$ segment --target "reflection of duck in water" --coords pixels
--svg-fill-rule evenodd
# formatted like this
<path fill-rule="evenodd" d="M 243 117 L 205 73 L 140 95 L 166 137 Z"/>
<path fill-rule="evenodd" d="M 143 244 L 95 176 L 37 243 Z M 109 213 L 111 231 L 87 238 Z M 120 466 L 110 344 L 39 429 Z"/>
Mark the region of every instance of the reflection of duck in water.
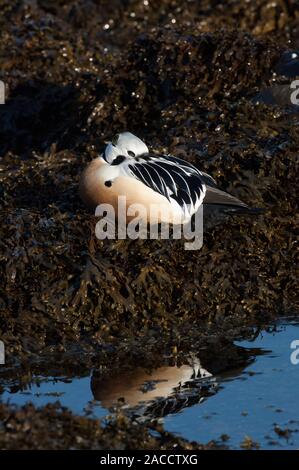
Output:
<path fill-rule="evenodd" d="M 99 372 L 95 370 L 91 379 L 91 389 L 95 399 L 101 402 L 103 407 L 109 408 L 117 404 L 121 404 L 120 399 L 135 415 L 151 418 L 165 416 L 201 402 L 220 390 L 219 381 L 241 376 L 244 369 L 254 360 L 255 356 L 263 354 L 263 350 L 257 349 L 248 349 L 224 342 L 224 344 L 218 343 L 209 348 L 204 348 L 201 352 L 201 360 L 194 358 L 192 363 L 179 366 L 170 366 L 164 365 L 151 370 L 140 367 L 132 367 L 109 376 L 104 376 Z"/>
<path fill-rule="evenodd" d="M 132 370 L 120 372 L 110 377 L 97 377 L 95 372 L 91 380 L 91 388 L 95 399 L 100 401 L 103 406 L 108 408 L 118 403 L 120 399 L 124 400 L 125 404 L 132 408 L 146 405 L 147 411 L 143 414 L 164 415 L 171 413 L 169 406 L 171 401 L 173 410 L 177 412 L 177 407 L 181 408 L 184 401 L 184 406 L 188 406 L 186 400 L 192 396 L 193 397 L 192 404 L 201 400 L 202 395 L 201 391 L 212 387 L 213 380 L 211 374 L 206 369 L 202 368 L 200 363 L 197 359 L 193 365 L 171 366 L 166 366 L 160 367 L 150 372 L 143 368 L 139 367 Z M 210 379 L 210 384 L 208 387 L 208 382 L 203 379 Z"/>

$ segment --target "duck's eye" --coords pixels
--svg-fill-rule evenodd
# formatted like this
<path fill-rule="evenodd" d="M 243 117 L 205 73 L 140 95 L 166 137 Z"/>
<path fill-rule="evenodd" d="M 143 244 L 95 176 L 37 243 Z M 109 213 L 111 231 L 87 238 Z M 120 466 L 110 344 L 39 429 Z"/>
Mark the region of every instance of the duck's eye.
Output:
<path fill-rule="evenodd" d="M 111 142 L 113 145 L 117 145 L 119 137 L 119 134 L 116 134 L 115 137 L 114 135 L 111 141 Z"/>
<path fill-rule="evenodd" d="M 135 153 L 133 151 L 129 150 L 127 151 L 129 152 L 127 152 L 129 156 L 134 157 L 135 157 Z"/>

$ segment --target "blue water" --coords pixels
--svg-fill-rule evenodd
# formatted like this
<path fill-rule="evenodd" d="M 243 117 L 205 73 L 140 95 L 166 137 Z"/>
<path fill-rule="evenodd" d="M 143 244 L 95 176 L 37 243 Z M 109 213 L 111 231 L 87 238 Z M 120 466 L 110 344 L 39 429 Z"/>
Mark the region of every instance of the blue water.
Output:
<path fill-rule="evenodd" d="M 291 342 L 299 338 L 299 325 L 295 323 L 281 326 L 278 333 L 263 333 L 256 338 L 254 342 L 243 341 L 235 344 L 247 348 L 260 348 L 270 351 L 257 357 L 254 363 L 247 367 L 239 376 L 225 379 L 219 377 L 220 391 L 203 402 L 191 408 L 187 408 L 176 414 L 165 418 L 165 428 L 169 431 L 176 432 L 188 439 L 206 443 L 211 440 L 218 440 L 223 433 L 231 437 L 226 443 L 232 448 L 238 448 L 246 436 L 259 443 L 262 449 L 284 448 L 293 449 L 299 448 L 299 395 L 298 391 L 299 381 L 299 366 L 291 363 L 290 356 L 293 351 L 290 347 Z M 287 439 L 278 436 L 274 429 L 276 423 L 283 430 L 287 428 L 293 430 Z"/>
<path fill-rule="evenodd" d="M 35 383 L 31 383 L 29 387 L 24 391 L 20 391 L 16 393 L 11 393 L 7 390 L 2 394 L 1 401 L 21 406 L 29 402 L 33 402 L 37 407 L 52 403 L 59 401 L 61 405 L 69 407 L 75 414 L 91 414 L 99 418 L 107 415 L 107 410 L 94 401 L 90 386 L 90 376 L 85 377 L 61 380 L 62 379 L 35 377 Z"/>
<path fill-rule="evenodd" d="M 299 323 L 289 321 L 278 325 L 275 332 L 263 332 L 253 341 L 234 342 L 240 347 L 252 351 L 253 362 L 242 370 L 229 370 L 222 374 L 206 378 L 211 382 L 213 393 L 194 404 L 179 407 L 180 411 L 172 412 L 163 418 L 165 429 L 190 440 L 206 443 L 212 440 L 225 443 L 229 448 L 238 449 L 244 440 L 249 438 L 262 449 L 299 449 L 299 401 L 298 397 L 299 373 L 299 366 L 291 363 L 291 354 L 299 358 L 291 347 L 292 342 L 299 339 Z M 86 414 L 100 418 L 108 414 L 108 409 L 118 397 L 124 397 L 131 407 L 136 407 L 137 403 L 156 403 L 158 397 L 173 397 L 174 388 L 181 383 L 195 383 L 193 367 L 187 365 L 181 368 L 171 367 L 158 369 L 147 376 L 140 369 L 114 379 L 110 377 L 106 382 L 92 382 L 92 376 L 70 378 L 36 377 L 26 389 L 12 393 L 7 385 L 1 396 L 1 401 L 19 405 L 32 401 L 37 407 L 60 400 L 61 404 L 68 407 L 76 414 Z M 193 393 L 201 394 L 197 381 Z M 142 383 L 151 383 L 155 385 L 144 389 Z M 206 364 L 204 375 L 210 371 Z M 197 370 L 203 370 L 197 364 Z"/>

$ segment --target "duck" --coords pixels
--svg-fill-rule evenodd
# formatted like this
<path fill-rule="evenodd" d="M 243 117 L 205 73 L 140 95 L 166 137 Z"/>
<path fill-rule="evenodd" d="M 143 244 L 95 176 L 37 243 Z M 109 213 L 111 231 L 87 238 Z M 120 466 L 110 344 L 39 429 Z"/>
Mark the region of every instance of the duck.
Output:
<path fill-rule="evenodd" d="M 153 206 L 158 209 L 158 222 L 173 224 L 186 224 L 199 209 L 202 204 L 211 204 L 228 208 L 233 210 L 241 209 L 250 211 L 249 206 L 234 196 L 218 188 L 213 177 L 199 169 L 190 162 L 171 155 L 151 152 L 147 146 L 141 139 L 130 132 L 122 132 L 114 136 L 107 144 L 102 154 L 91 161 L 82 174 L 79 184 L 79 190 L 81 198 L 86 205 L 94 210 L 101 204 L 111 204 L 118 218 L 118 203 L 120 196 L 125 197 L 126 205 L 126 210 L 132 205 L 141 204 L 146 210 L 141 217 L 146 217 L 146 222 L 151 223 L 151 210 Z"/>

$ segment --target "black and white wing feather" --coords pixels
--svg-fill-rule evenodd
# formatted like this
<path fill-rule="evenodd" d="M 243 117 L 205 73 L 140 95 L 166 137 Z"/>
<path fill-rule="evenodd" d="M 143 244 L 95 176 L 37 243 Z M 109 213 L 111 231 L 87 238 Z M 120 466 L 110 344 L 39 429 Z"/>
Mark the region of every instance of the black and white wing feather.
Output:
<path fill-rule="evenodd" d="M 215 181 L 208 175 L 199 171 L 195 166 L 185 161 L 175 157 L 165 155 L 161 156 L 154 154 L 146 154 L 138 157 L 127 159 L 121 163 L 120 168 L 121 174 L 135 178 L 139 180 L 149 187 L 167 198 L 170 202 L 176 201 L 185 213 L 191 215 L 195 212 L 202 203 L 206 190 L 206 182 L 210 185 L 215 185 Z"/>

